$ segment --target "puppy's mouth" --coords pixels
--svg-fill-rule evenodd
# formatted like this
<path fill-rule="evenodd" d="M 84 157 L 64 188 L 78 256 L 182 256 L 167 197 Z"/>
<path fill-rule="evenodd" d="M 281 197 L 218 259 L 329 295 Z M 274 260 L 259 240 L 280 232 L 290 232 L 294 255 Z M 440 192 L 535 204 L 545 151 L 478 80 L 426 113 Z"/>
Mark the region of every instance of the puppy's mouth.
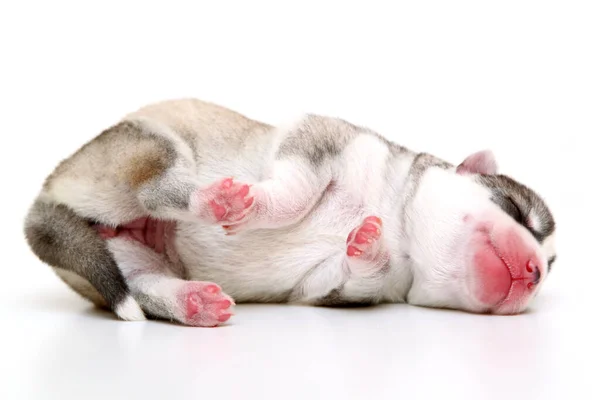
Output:
<path fill-rule="evenodd" d="M 475 294 L 478 300 L 489 308 L 491 313 L 500 314 L 512 314 L 520 312 L 527 303 L 541 281 L 542 275 L 540 269 L 532 250 L 524 241 L 516 230 L 512 229 L 503 230 L 491 229 L 489 224 L 481 224 L 476 231 L 473 242 L 475 249 L 474 261 L 475 277 Z"/>
<path fill-rule="evenodd" d="M 510 286 L 504 298 L 499 303 L 494 306 L 494 308 L 500 307 L 507 302 L 507 300 L 511 297 L 511 293 L 513 289 L 515 281 L 521 280 L 525 278 L 519 278 L 514 275 L 513 271 L 514 269 L 506 259 L 501 253 L 490 234 L 489 237 L 489 244 L 492 250 L 505 267 L 510 276 L 511 280 Z"/>

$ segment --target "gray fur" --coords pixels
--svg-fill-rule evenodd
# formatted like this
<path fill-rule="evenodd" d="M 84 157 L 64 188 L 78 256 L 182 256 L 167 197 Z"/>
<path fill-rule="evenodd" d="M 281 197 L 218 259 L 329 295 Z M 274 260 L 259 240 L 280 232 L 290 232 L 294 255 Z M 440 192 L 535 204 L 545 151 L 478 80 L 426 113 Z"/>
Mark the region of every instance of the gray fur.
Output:
<path fill-rule="evenodd" d="M 177 320 L 172 311 L 172 304 L 167 303 L 161 298 L 144 293 L 135 291 L 132 294 L 137 302 L 144 311 L 146 315 L 150 318 L 162 320 L 173 321 Z"/>
<path fill-rule="evenodd" d="M 300 156 L 309 160 L 313 167 L 317 168 L 321 166 L 325 161 L 334 157 L 340 153 L 348 142 L 360 132 L 358 127 L 346 121 L 338 119 L 326 119 L 313 115 L 308 115 L 303 120 L 285 139 L 281 144 L 278 151 L 277 157 L 280 158 L 292 156 Z"/>
<path fill-rule="evenodd" d="M 532 190 L 526 186 L 505 175 L 497 174 L 499 175 L 482 175 L 477 178 L 480 182 L 491 189 L 493 194 L 492 200 L 522 225 L 526 227 L 538 241 L 541 243 L 554 232 L 556 227 L 554 219 L 543 199 Z M 539 218 L 541 226 L 536 230 L 526 224 L 524 220 L 533 210 Z M 517 211 L 516 215 L 513 213 Z"/>
<path fill-rule="evenodd" d="M 26 220 L 25 227 L 26 240 L 40 260 L 56 268 L 73 272 L 91 283 L 102 296 L 109 307 L 114 310 L 128 294 L 129 290 L 124 278 L 107 248 L 106 242 L 99 237 L 87 221 L 76 214 L 70 209 L 63 205 L 48 204 L 38 200 L 33 205 Z M 80 294 L 85 295 L 82 291 L 75 288 Z"/>
<path fill-rule="evenodd" d="M 553 265 L 556 260 L 556 255 L 552 256 L 551 256 L 548 261 L 548 271 L 550 271 Z"/>
<path fill-rule="evenodd" d="M 156 178 L 152 183 L 146 185 L 140 192 L 140 197 L 142 199 L 142 204 L 151 214 L 162 209 L 175 209 L 186 210 L 189 206 L 190 196 L 196 186 L 190 182 L 178 182 L 173 179 L 161 176 Z"/>
<path fill-rule="evenodd" d="M 145 128 L 138 121 L 121 121 L 102 132 L 84 145 L 70 157 L 62 161 L 46 181 L 46 187 L 51 185 L 55 177 L 62 176 L 77 176 L 80 169 L 85 166 L 96 169 L 99 178 L 103 177 L 102 173 L 111 172 L 115 173 L 119 171 L 106 168 L 106 164 L 116 164 L 123 167 L 128 161 L 141 161 L 131 159 L 137 153 L 130 153 L 131 148 L 140 147 L 150 143 L 157 154 L 157 159 L 153 159 L 155 168 L 166 169 L 175 161 L 177 154 L 172 144 L 165 138 L 157 135 Z M 105 165 L 98 163 L 103 161 Z"/>
<path fill-rule="evenodd" d="M 350 307 L 369 306 L 374 304 L 377 302 L 373 299 L 351 299 L 343 295 L 343 288 L 336 288 L 329 293 L 325 296 L 315 301 L 314 305 L 321 307 Z"/>

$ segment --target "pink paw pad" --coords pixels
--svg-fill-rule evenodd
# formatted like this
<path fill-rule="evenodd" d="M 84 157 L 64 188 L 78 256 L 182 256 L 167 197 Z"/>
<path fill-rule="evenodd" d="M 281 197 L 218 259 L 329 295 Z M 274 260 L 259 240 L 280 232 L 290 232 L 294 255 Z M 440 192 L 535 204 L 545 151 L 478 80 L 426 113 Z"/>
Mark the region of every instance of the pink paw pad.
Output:
<path fill-rule="evenodd" d="M 233 300 L 227 295 L 222 292 L 220 287 L 213 283 L 205 282 L 191 282 L 186 283 L 180 295 L 180 299 L 184 309 L 185 319 L 185 323 L 192 326 L 213 327 L 225 322 L 234 314 L 232 309 L 235 304 Z"/>
<path fill-rule="evenodd" d="M 237 182 L 230 178 L 226 178 L 206 188 L 200 190 L 195 194 L 196 207 L 200 209 L 200 214 L 209 213 L 207 216 L 215 222 L 221 224 L 226 224 L 238 222 L 244 219 L 247 215 L 254 202 L 254 197 L 250 196 L 250 185 Z"/>
<path fill-rule="evenodd" d="M 347 239 L 347 255 L 351 257 L 358 257 L 373 249 L 374 246 L 381 236 L 382 221 L 379 217 L 373 216 L 369 216 L 363 220 L 362 224 L 350 232 Z"/>

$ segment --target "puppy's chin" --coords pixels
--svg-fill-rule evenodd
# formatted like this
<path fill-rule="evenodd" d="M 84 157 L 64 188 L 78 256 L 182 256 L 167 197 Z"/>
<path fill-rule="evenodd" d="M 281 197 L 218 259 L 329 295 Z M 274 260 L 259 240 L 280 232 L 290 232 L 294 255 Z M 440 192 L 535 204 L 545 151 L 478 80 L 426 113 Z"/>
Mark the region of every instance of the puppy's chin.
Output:
<path fill-rule="evenodd" d="M 517 224 L 505 219 L 499 219 L 492 215 L 475 220 L 469 216 L 465 218 L 467 223 L 473 227 L 472 234 L 468 247 L 469 251 L 467 269 L 468 292 L 473 297 L 478 309 L 483 309 L 494 314 L 516 314 L 524 311 L 538 290 L 547 272 L 547 267 L 538 245 L 524 229 Z"/>

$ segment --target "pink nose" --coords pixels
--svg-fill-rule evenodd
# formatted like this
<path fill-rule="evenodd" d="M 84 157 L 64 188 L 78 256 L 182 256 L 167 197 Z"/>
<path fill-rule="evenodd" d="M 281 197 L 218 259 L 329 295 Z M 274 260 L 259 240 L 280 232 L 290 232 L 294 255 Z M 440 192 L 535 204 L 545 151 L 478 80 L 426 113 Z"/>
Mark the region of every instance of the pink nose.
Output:
<path fill-rule="evenodd" d="M 541 273 L 538 266 L 537 266 L 533 260 L 529 260 L 526 266 L 527 276 L 524 278 L 528 281 L 527 286 L 527 288 L 531 290 L 536 285 L 540 282 L 541 277 Z"/>

